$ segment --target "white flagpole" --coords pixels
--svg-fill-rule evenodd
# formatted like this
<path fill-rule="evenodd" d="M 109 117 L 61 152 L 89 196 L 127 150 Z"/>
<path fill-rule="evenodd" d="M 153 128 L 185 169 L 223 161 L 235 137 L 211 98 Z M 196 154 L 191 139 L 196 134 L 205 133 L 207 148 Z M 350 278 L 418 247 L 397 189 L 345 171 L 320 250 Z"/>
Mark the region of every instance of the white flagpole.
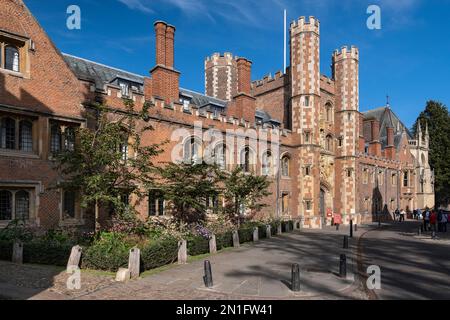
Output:
<path fill-rule="evenodd" d="M 284 13 L 284 73 L 286 73 L 287 65 L 287 36 L 286 32 L 287 26 L 287 12 L 285 8 Z"/>

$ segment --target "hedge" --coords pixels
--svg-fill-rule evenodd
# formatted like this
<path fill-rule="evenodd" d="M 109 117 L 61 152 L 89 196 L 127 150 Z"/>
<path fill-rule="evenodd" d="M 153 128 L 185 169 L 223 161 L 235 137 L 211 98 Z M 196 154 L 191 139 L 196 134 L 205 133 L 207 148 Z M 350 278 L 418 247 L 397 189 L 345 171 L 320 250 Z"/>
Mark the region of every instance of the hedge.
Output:
<path fill-rule="evenodd" d="M 204 254 L 209 253 L 209 240 L 199 236 L 198 237 L 194 237 L 190 238 L 187 239 L 187 246 L 188 254 L 191 256 L 201 255 Z"/>
<path fill-rule="evenodd" d="M 141 268 L 144 270 L 149 270 L 173 263 L 177 261 L 178 255 L 178 241 L 175 239 L 162 239 L 164 240 L 157 241 L 150 244 L 141 249 Z"/>
<path fill-rule="evenodd" d="M 238 231 L 239 235 L 239 241 L 242 245 L 242 243 L 251 242 L 253 241 L 253 228 L 244 228 L 246 229 L 241 229 Z"/>
<path fill-rule="evenodd" d="M 13 245 L 13 243 L 9 241 L 0 241 L 0 260 L 11 261 L 12 257 Z"/>
<path fill-rule="evenodd" d="M 24 243 L 23 252 L 23 263 L 29 263 L 62 266 L 66 266 L 70 255 L 73 244 L 69 243 L 47 242 L 43 240 L 36 240 Z"/>
<path fill-rule="evenodd" d="M 231 247 L 233 246 L 233 237 L 232 232 L 226 232 L 226 233 L 218 235 L 216 235 L 216 242 L 217 250 L 220 250 L 224 248 Z"/>
<path fill-rule="evenodd" d="M 116 247 L 112 250 L 106 251 L 102 245 L 94 244 L 91 247 L 83 248 L 82 257 L 82 268 L 111 271 L 116 272 L 119 268 L 123 267 L 127 267 L 128 263 L 129 253 L 130 248 L 126 247 Z"/>

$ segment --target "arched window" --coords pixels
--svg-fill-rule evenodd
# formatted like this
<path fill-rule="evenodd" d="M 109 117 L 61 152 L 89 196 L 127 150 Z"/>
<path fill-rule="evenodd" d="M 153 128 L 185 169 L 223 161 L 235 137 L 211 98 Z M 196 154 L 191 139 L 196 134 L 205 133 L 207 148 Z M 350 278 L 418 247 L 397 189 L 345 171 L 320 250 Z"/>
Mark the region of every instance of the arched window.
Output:
<path fill-rule="evenodd" d="M 22 151 L 31 152 L 33 149 L 32 128 L 32 124 L 31 122 L 26 120 L 22 120 L 19 124 L 19 149 Z"/>
<path fill-rule="evenodd" d="M 16 126 L 16 122 L 14 119 L 10 118 L 4 118 L 1 120 L 0 133 L 0 147 L 4 149 L 15 149 L 15 143 L 16 139 L 15 134 Z"/>
<path fill-rule="evenodd" d="M 221 143 L 222 144 L 218 144 L 214 149 L 214 162 L 220 169 L 225 170 L 226 168 L 226 148 L 225 144 Z"/>
<path fill-rule="evenodd" d="M 252 151 L 249 147 L 245 147 L 241 152 L 240 157 L 240 165 L 244 172 L 249 172 L 254 171 L 254 167 L 253 167 L 255 163 L 254 159 L 254 155 Z"/>
<path fill-rule="evenodd" d="M 281 173 L 283 177 L 289 177 L 290 175 L 290 160 L 289 156 L 286 155 L 282 157 L 281 164 Z"/>
<path fill-rule="evenodd" d="M 62 135 L 60 126 L 56 124 L 53 124 L 51 127 L 51 140 L 50 144 L 51 148 L 50 148 L 52 153 L 55 154 L 59 153 L 61 151 Z"/>
<path fill-rule="evenodd" d="M 8 191 L 4 190 L 0 190 L 0 220 L 12 220 L 12 193 Z"/>
<path fill-rule="evenodd" d="M 183 158 L 185 163 L 192 164 L 199 164 L 201 161 L 201 143 L 194 137 L 189 137 L 191 138 L 187 139 L 184 145 L 184 154 Z"/>
<path fill-rule="evenodd" d="M 271 174 L 272 166 L 272 154 L 268 151 L 269 152 L 265 152 L 262 157 L 262 175 L 269 175 Z"/>
<path fill-rule="evenodd" d="M 18 219 L 25 220 L 29 218 L 29 193 L 25 191 L 18 191 L 15 195 L 15 219 Z"/>
<path fill-rule="evenodd" d="M 11 70 L 12 71 L 19 72 L 20 70 L 19 50 L 16 47 L 12 46 L 6 46 L 5 49 L 5 69 Z"/>
<path fill-rule="evenodd" d="M 333 149 L 333 137 L 331 135 L 327 135 L 326 138 L 326 150 L 329 151 L 333 151 L 334 147 Z"/>

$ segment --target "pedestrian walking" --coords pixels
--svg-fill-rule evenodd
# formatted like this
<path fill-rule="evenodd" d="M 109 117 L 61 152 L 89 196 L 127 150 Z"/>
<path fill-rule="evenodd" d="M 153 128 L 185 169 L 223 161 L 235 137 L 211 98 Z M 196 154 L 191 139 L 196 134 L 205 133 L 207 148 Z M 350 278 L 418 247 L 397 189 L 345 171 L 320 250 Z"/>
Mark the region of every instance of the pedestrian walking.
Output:
<path fill-rule="evenodd" d="M 436 231 L 437 227 L 436 229 L 437 221 L 437 215 L 435 211 L 433 210 L 430 215 L 429 224 L 430 222 L 431 231 L 435 231 L 436 233 L 437 229 Z"/>
<path fill-rule="evenodd" d="M 395 221 L 399 221 L 400 219 L 400 210 L 397 208 L 395 211 L 394 215 L 394 219 Z"/>
<path fill-rule="evenodd" d="M 417 220 L 421 220 L 422 218 L 422 213 L 420 208 L 418 209 L 417 210 Z"/>
<path fill-rule="evenodd" d="M 405 220 L 406 213 L 404 209 L 403 208 L 400 212 L 400 222 L 404 222 Z"/>
<path fill-rule="evenodd" d="M 448 216 L 448 214 L 443 212 L 442 211 L 442 216 L 440 222 L 441 220 L 442 228 L 442 232 L 447 232 Z"/>
<path fill-rule="evenodd" d="M 430 212 L 428 208 L 427 208 L 424 215 L 424 229 L 425 231 L 429 231 L 430 225 Z"/>

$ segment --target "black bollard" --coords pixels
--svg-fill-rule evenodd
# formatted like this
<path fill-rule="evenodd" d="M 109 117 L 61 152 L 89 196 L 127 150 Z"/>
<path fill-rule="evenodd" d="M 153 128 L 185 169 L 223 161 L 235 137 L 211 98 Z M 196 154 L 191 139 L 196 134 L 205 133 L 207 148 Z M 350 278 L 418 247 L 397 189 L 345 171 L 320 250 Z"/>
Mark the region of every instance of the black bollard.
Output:
<path fill-rule="evenodd" d="M 212 270 L 210 261 L 206 260 L 204 264 L 204 271 L 205 273 L 204 278 L 204 282 L 206 287 L 209 288 L 213 287 Z"/>
<path fill-rule="evenodd" d="M 292 267 L 292 273 L 291 284 L 291 288 L 293 292 L 299 292 L 300 290 L 300 268 L 298 264 L 293 264 Z"/>
<path fill-rule="evenodd" d="M 346 278 L 347 274 L 347 261 L 346 256 L 345 254 L 341 254 L 340 259 L 340 267 L 339 271 L 340 277 L 345 278 Z"/>
<path fill-rule="evenodd" d="M 343 248 L 346 249 L 350 248 L 349 247 L 349 241 L 348 236 L 344 236 Z"/>
<path fill-rule="evenodd" d="M 358 226 L 359 225 L 355 224 L 355 229 L 354 227 L 355 232 L 357 232 Z"/>
<path fill-rule="evenodd" d="M 353 236 L 353 220 L 350 220 L 350 238 L 354 237 Z"/>
<path fill-rule="evenodd" d="M 337 224 L 336 225 L 336 231 L 339 231 L 339 226 L 341 225 Z"/>

